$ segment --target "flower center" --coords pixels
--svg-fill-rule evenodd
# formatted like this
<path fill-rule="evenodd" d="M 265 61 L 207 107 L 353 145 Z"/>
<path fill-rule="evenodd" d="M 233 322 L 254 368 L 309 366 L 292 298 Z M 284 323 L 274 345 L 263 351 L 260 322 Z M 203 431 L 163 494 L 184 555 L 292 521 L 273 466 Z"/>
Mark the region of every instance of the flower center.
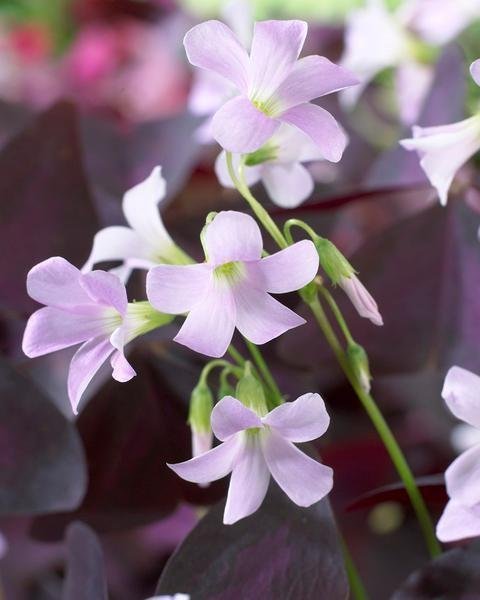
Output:
<path fill-rule="evenodd" d="M 251 100 L 252 104 L 260 111 L 269 117 L 274 117 L 278 112 L 278 104 L 273 97 L 265 101 L 260 100 L 254 97 Z"/>
<path fill-rule="evenodd" d="M 214 269 L 214 274 L 216 278 L 222 279 L 230 284 L 235 284 L 241 279 L 242 279 L 245 273 L 245 268 L 242 262 L 238 261 L 230 261 L 232 262 L 225 263 L 219 266 Z"/>

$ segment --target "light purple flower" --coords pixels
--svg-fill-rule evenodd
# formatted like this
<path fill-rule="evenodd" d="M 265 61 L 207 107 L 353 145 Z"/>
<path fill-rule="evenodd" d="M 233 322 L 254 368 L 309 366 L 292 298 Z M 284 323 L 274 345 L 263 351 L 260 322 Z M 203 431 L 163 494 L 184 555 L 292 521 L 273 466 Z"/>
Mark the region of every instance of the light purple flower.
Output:
<path fill-rule="evenodd" d="M 280 487 L 296 505 L 307 507 L 319 501 L 329 493 L 333 484 L 333 471 L 300 451 L 294 444 L 313 440 L 324 434 L 329 425 L 329 418 L 323 401 L 318 394 L 308 393 L 291 402 L 283 404 L 264 415 L 258 414 L 230 395 L 225 397 L 213 408 L 211 422 L 215 436 L 223 443 L 206 453 L 182 463 L 167 465 L 185 480 L 201 484 L 215 481 L 232 472 L 224 515 L 224 524 L 231 524 L 255 512 L 261 505 L 266 495 L 271 475 Z"/>
<path fill-rule="evenodd" d="M 338 281 L 338 285 L 342 288 L 347 295 L 359 314 L 361 316 L 368 319 L 376 325 L 381 326 L 383 325 L 383 320 L 378 308 L 377 304 L 371 295 L 355 274 L 353 274 L 349 277 L 343 277 Z"/>
<path fill-rule="evenodd" d="M 99 231 L 95 236 L 91 253 L 82 270 L 86 272 L 90 271 L 95 264 L 106 261 L 123 261 L 123 266 L 112 270 L 125 282 L 134 268 L 147 269 L 159 263 L 187 263 L 186 257 L 173 241 L 164 226 L 158 207 L 159 203 L 165 198 L 166 188 L 166 183 L 161 173 L 161 167 L 156 166 L 146 179 L 125 193 L 122 206 L 124 215 L 129 226 L 110 226 Z"/>
<path fill-rule="evenodd" d="M 307 32 L 307 24 L 302 21 L 263 21 L 255 24 L 250 55 L 233 32 L 224 24 L 218 21 L 209 21 L 196 26 L 186 33 L 184 43 L 188 58 L 193 65 L 213 72 L 232 83 L 238 94 L 224 104 L 215 114 L 212 121 L 212 131 L 215 138 L 225 150 L 237 153 L 251 153 L 263 146 L 284 121 L 304 131 L 319 147 L 326 159 L 336 162 L 340 159 L 346 144 L 345 134 L 331 114 L 318 106 L 310 103 L 311 100 L 356 84 L 356 80 L 349 72 L 334 64 L 324 57 L 310 56 L 298 60 Z"/>
<path fill-rule="evenodd" d="M 222 357 L 229 346 L 236 326 L 243 336 L 255 344 L 264 344 L 285 332 L 304 323 L 304 319 L 271 297 L 270 293 L 285 293 L 300 289 L 312 280 L 317 273 L 319 261 L 317 252 L 312 242 L 304 240 L 265 258 L 261 258 L 263 245 L 260 229 L 254 219 L 248 215 L 234 211 L 225 211 L 218 214 L 206 228 L 203 238 L 206 257 L 206 263 L 184 266 L 160 265 L 152 269 L 147 275 L 147 295 L 151 304 L 159 310 L 168 314 L 189 314 L 174 340 L 198 352 L 214 357 Z"/>
<path fill-rule="evenodd" d="M 437 190 L 441 204 L 446 205 L 449 190 L 456 173 L 464 163 L 468 161 L 480 148 L 480 113 L 462 121 L 447 125 L 423 128 L 417 126 L 413 127 L 413 138 L 401 140 L 400 144 L 408 150 L 416 150 L 419 156 L 421 165 L 431 183 Z M 470 66 L 471 74 L 476 83 L 480 86 L 480 58 Z"/>
<path fill-rule="evenodd" d="M 68 377 L 68 392 L 74 413 L 87 386 L 105 361 L 110 357 L 113 378 L 124 383 L 137 374 L 124 356 L 124 346 L 136 336 L 169 321 L 169 317 L 157 313 L 145 302 L 128 304 L 125 286 L 116 275 L 102 271 L 94 271 L 84 274 L 63 258 L 53 257 L 42 262 L 31 269 L 27 277 L 27 291 L 32 298 L 45 306 L 31 315 L 25 330 L 22 347 L 27 357 L 37 357 L 78 344 L 82 344 L 73 357 L 70 365 Z"/>
<path fill-rule="evenodd" d="M 283 123 L 278 130 L 267 143 L 257 151 L 260 164 L 248 165 L 248 159 L 255 163 L 257 159 L 255 153 L 247 156 L 247 162 L 244 168 L 245 180 L 249 186 L 262 181 L 272 201 L 279 206 L 287 208 L 296 207 L 309 197 L 315 187 L 312 176 L 308 170 L 302 163 L 324 159 L 316 143 L 315 145 L 303 132 Z M 226 187 L 234 187 L 227 167 L 226 152 L 222 151 L 216 159 L 215 170 L 221 184 Z M 234 155 L 234 167 L 238 166 L 240 159 L 240 155 Z"/>
<path fill-rule="evenodd" d="M 448 468 L 445 474 L 447 492 L 450 499 L 437 526 L 437 536 L 443 543 L 476 536 L 480 536 L 480 444 L 476 444 L 458 457 Z M 473 373 L 457 366 L 453 366 L 447 374 L 442 392 L 443 397 L 452 413 L 458 418 L 476 429 L 480 429 L 480 377 Z"/>

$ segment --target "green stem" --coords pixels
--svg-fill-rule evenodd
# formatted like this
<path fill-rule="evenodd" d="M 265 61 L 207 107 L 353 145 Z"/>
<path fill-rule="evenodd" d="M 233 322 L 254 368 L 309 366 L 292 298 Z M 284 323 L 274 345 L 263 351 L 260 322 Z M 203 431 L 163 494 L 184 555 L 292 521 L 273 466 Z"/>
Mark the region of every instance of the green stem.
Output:
<path fill-rule="evenodd" d="M 347 324 L 336 302 L 330 292 L 322 284 L 316 287 L 323 296 L 327 302 L 346 340 L 347 344 L 354 344 L 355 342 L 351 334 Z"/>
<path fill-rule="evenodd" d="M 365 586 L 364 586 L 359 573 L 354 562 L 350 552 L 344 540 L 341 539 L 342 552 L 343 554 L 345 567 L 350 587 L 352 597 L 356 600 L 368 600 L 368 595 Z"/>
<path fill-rule="evenodd" d="M 332 328 L 317 297 L 309 305 L 316 320 L 350 383 L 375 427 L 386 448 L 395 467 L 403 482 L 423 533 L 427 547 L 432 557 L 438 556 L 442 551 L 436 538 L 434 528 L 423 498 L 418 488 L 409 466 L 392 432 L 371 395 L 365 391 L 352 373 L 350 369 L 342 348 L 335 333 Z"/>
<path fill-rule="evenodd" d="M 228 348 L 228 352 L 233 359 L 239 366 L 243 367 L 245 363 L 245 359 L 243 358 L 241 354 L 233 345 L 232 343 Z"/>
<path fill-rule="evenodd" d="M 271 393 L 271 396 L 274 406 L 278 406 L 283 403 L 283 398 L 281 392 L 262 355 L 257 346 L 245 338 L 245 342 L 251 354 L 256 366 L 261 374 Z"/>
<path fill-rule="evenodd" d="M 209 375 L 213 369 L 218 368 L 228 369 L 229 371 L 241 376 L 241 370 L 230 363 L 222 359 L 218 359 L 208 362 L 202 370 L 199 381 L 205 383 Z"/>
<path fill-rule="evenodd" d="M 296 226 L 302 229 L 311 237 L 313 241 L 320 236 L 307 224 L 300 220 L 296 219 L 290 219 L 285 222 L 283 230 L 285 238 L 289 244 L 293 244 L 293 238 L 291 232 L 292 227 Z"/>

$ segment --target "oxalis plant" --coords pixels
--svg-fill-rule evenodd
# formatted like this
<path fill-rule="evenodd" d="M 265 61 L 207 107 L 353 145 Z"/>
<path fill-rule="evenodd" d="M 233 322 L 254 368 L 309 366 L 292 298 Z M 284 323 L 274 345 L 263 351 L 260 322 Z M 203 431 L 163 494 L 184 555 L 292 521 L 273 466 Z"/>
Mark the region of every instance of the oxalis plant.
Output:
<path fill-rule="evenodd" d="M 205 259 L 198 263 L 167 232 L 158 209 L 167 192 L 161 165 L 123 196 L 125 225 L 101 229 L 94 237 L 90 258 L 79 268 L 58 255 L 35 265 L 27 275 L 28 296 L 44 306 L 30 316 L 23 337 L 23 353 L 33 358 L 78 345 L 70 363 L 67 385 L 73 413 L 81 412 L 85 390 L 104 363 L 110 362 L 113 379 L 122 384 L 136 376 L 135 363 L 128 358 L 128 344 L 138 337 L 168 325 L 179 324 L 174 341 L 207 358 L 190 399 L 188 422 L 191 430 L 192 458 L 169 466 L 178 477 L 205 487 L 226 476 L 230 477 L 221 527 L 230 528 L 254 514 L 264 503 L 272 479 L 285 496 L 302 511 L 325 500 L 335 484 L 335 474 L 306 443 L 322 437 L 329 428 L 335 428 L 319 390 L 299 389 L 296 399 L 286 397 L 260 347 L 303 324 L 306 320 L 277 299 L 276 295 L 297 292 L 309 321 L 318 325 L 318 336 L 325 340 L 386 449 L 410 501 L 428 552 L 433 559 L 443 552 L 440 544 L 480 535 L 480 444 L 464 452 L 448 469 L 445 476 L 449 501 L 436 527 L 404 454 L 371 391 L 372 377 L 368 357 L 361 340 L 355 339 L 336 299 L 346 293 L 359 315 L 377 328 L 383 325 L 381 311 L 358 277 L 355 268 L 331 241 L 301 219 L 274 220 L 250 189 L 261 180 L 272 201 L 285 209 L 300 205 L 313 191 L 313 180 L 304 163 L 316 160 L 339 162 L 348 141 L 344 130 L 328 111 L 311 101 L 341 90 L 353 90 L 359 82 L 351 71 L 320 56 L 299 57 L 307 35 L 307 23 L 297 20 L 256 22 L 251 40 L 241 40 L 227 25 L 213 20 L 194 26 L 183 40 L 189 61 L 199 69 L 195 93 L 211 110 L 198 135 L 215 138 L 222 150 L 216 161 L 217 176 L 224 185 L 236 189 L 245 202 L 245 212 L 230 210 L 208 213 L 199 236 Z M 405 147 L 418 152 L 422 166 L 445 205 L 455 171 L 480 148 L 479 114 L 461 122 L 414 130 L 412 139 L 401 141 Z M 480 429 L 480 377 L 458 366 L 451 366 L 441 394 L 454 416 Z M 369 598 L 345 541 L 341 540 L 342 517 L 337 515 L 337 534 L 353 598 Z M 125 286 L 133 271 L 146 271 L 145 300 L 129 302 Z M 168 589 L 178 600 L 196 596 L 196 589 Z M 105 261 L 119 261 L 121 265 L 109 271 L 94 268 Z M 471 64 L 472 80 L 480 84 L 480 62 Z M 230 598 L 263 597 L 260 590 L 257 596 L 232 591 Z M 74 544 L 89 532 L 70 530 Z M 316 597 L 334 599 L 326 589 Z M 218 382 L 218 395 L 212 391 L 214 374 Z M 276 249 L 267 253 L 264 239 Z M 237 329 L 239 341 L 231 342 Z"/>

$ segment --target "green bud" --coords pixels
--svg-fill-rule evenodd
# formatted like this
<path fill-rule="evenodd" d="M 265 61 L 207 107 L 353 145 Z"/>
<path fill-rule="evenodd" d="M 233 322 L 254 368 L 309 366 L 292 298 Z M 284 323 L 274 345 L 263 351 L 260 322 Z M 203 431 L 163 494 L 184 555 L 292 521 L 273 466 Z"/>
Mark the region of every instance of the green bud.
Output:
<path fill-rule="evenodd" d="M 317 283 L 315 279 L 298 291 L 302 299 L 306 304 L 310 304 L 316 298 L 317 294 Z"/>
<path fill-rule="evenodd" d="M 325 238 L 319 236 L 313 240 L 319 255 L 320 263 L 322 268 L 333 284 L 336 285 L 344 278 L 349 278 L 356 273 L 352 266 L 342 253 L 337 248 L 332 242 Z"/>
<path fill-rule="evenodd" d="M 278 146 L 270 143 L 267 143 L 259 149 L 245 156 L 245 165 L 250 167 L 254 166 L 273 160 L 277 159 Z"/>
<path fill-rule="evenodd" d="M 213 407 L 213 396 L 207 383 L 201 380 L 194 389 L 191 395 L 188 422 L 193 430 L 197 432 L 204 433 L 209 432 L 211 428 L 210 421 L 211 414 Z"/>
<path fill-rule="evenodd" d="M 264 416 L 268 411 L 263 386 L 253 374 L 250 363 L 248 361 L 245 366 L 245 372 L 237 384 L 235 397 L 239 400 L 246 406 L 254 411 L 259 415 Z"/>
<path fill-rule="evenodd" d="M 368 356 L 363 347 L 356 343 L 353 342 L 348 345 L 346 353 L 348 362 L 356 378 L 365 392 L 369 393 L 371 388 L 370 382 L 372 378 L 370 372 Z"/>
<path fill-rule="evenodd" d="M 205 242 L 205 239 L 206 231 L 208 227 L 217 215 L 218 213 L 214 211 L 211 211 L 207 216 L 205 222 L 205 224 L 200 234 L 200 240 L 204 251 L 205 257 L 208 260 L 207 250 Z"/>

